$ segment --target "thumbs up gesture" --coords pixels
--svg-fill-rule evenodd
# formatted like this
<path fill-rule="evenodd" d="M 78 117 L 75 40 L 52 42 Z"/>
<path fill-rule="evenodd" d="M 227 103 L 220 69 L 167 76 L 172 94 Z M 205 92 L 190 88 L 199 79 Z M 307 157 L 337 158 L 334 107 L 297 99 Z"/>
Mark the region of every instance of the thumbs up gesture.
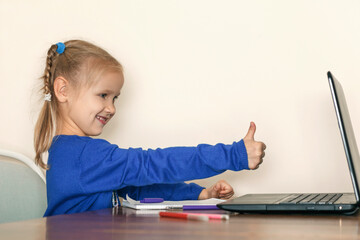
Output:
<path fill-rule="evenodd" d="M 263 161 L 265 154 L 264 150 L 266 149 L 266 145 L 262 142 L 255 141 L 254 137 L 256 129 L 256 126 L 254 122 L 251 122 L 250 125 L 248 132 L 244 138 L 243 139 L 247 151 L 248 159 L 248 164 L 249 168 L 253 170 L 258 168 L 259 166 Z"/>

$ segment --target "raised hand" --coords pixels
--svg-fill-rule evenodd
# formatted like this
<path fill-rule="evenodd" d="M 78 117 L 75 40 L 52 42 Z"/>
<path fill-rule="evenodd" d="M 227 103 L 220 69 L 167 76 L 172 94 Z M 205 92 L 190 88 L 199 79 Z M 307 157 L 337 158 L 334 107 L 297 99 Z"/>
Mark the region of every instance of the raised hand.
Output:
<path fill-rule="evenodd" d="M 259 166 L 263 161 L 265 154 L 264 150 L 266 149 L 266 145 L 263 142 L 255 141 L 254 137 L 256 130 L 256 126 L 254 122 L 251 122 L 250 125 L 248 132 L 244 138 L 243 139 L 247 151 L 248 159 L 248 164 L 249 168 L 253 170 L 258 168 Z"/>

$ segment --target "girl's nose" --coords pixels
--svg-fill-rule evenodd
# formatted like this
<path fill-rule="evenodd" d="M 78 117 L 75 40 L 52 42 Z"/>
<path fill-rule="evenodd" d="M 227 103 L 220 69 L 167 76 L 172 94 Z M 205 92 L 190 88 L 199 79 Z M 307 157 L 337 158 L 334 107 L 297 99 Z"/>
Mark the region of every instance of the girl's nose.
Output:
<path fill-rule="evenodd" d="M 111 115 L 112 116 L 116 113 L 116 109 L 113 103 L 112 103 L 108 105 L 107 105 L 106 109 L 105 109 L 107 113 Z"/>

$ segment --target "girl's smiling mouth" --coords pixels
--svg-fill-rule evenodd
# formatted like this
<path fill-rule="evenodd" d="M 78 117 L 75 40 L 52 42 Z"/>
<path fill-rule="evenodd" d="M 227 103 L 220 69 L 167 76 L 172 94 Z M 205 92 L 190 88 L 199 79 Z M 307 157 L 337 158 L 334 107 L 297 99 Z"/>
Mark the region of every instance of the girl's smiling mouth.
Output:
<path fill-rule="evenodd" d="M 108 119 L 108 118 L 97 115 L 96 114 L 96 119 L 97 119 L 104 125 L 107 123 Z"/>

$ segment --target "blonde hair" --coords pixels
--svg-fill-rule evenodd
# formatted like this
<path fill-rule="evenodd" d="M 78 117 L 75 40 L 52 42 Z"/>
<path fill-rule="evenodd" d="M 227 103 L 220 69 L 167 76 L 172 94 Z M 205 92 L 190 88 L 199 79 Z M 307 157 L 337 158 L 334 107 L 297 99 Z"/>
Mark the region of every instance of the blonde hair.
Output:
<path fill-rule="evenodd" d="M 82 40 L 71 40 L 64 43 L 65 45 L 65 49 L 63 53 L 59 54 L 57 51 L 58 46 L 56 44 L 52 45 L 48 51 L 44 73 L 40 79 L 43 81 L 43 86 L 41 89 L 42 94 L 51 94 L 51 101 L 45 101 L 41 110 L 35 127 L 34 136 L 34 146 L 36 154 L 35 159 L 36 164 L 45 169 L 49 169 L 49 166 L 44 162 L 43 155 L 50 147 L 56 131 L 56 121 L 59 116 L 58 102 L 55 96 L 54 89 L 54 80 L 59 76 L 66 78 L 70 83 L 76 85 L 85 83 L 87 85 L 91 84 L 99 78 L 105 71 L 114 70 L 122 73 L 122 67 L 120 63 L 106 51 L 95 45 Z"/>

